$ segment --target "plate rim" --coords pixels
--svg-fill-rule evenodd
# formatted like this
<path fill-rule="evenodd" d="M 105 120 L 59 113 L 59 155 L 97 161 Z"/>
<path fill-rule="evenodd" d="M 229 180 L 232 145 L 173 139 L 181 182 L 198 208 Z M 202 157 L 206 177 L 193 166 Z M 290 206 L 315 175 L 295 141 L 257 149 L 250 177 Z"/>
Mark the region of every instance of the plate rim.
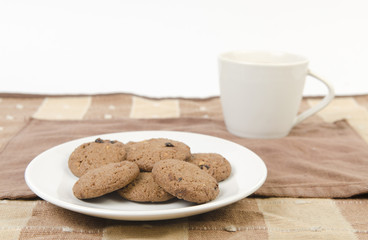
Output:
<path fill-rule="evenodd" d="M 30 161 L 25 169 L 24 176 L 27 186 L 38 196 L 46 201 L 59 207 L 83 214 L 109 219 L 136 221 L 149 221 L 174 219 L 196 215 L 218 209 L 236 202 L 250 195 L 260 188 L 264 183 L 268 175 L 268 171 L 265 163 L 256 153 L 244 146 L 229 140 L 215 136 L 199 133 L 184 131 L 158 130 L 143 130 L 141 131 L 126 131 L 100 134 L 83 137 L 71 140 L 54 146 L 42 152 Z M 254 155 L 260 165 L 262 172 L 256 185 L 252 186 L 249 190 L 237 193 L 218 202 L 208 202 L 204 204 L 193 205 L 181 208 L 137 211 L 131 211 L 111 209 L 95 208 L 88 206 L 83 206 L 61 200 L 51 195 L 38 190 L 30 178 L 30 172 L 33 164 L 35 164 L 42 155 L 47 154 L 60 147 L 63 145 L 70 144 L 87 139 L 92 139 L 97 137 L 104 138 L 103 136 L 123 134 L 137 134 L 135 133 L 152 135 L 157 134 L 171 134 L 196 135 L 200 137 L 208 137 L 213 138 L 219 141 L 224 141 L 245 149 Z"/>

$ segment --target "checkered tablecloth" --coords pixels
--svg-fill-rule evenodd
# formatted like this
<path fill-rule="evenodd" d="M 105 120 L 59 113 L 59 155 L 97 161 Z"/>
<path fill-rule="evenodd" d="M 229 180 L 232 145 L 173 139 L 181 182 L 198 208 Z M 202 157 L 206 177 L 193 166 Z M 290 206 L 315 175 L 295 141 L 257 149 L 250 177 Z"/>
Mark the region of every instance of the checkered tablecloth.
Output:
<path fill-rule="evenodd" d="M 275 140 L 253 140 L 237 138 L 228 133 L 223 123 L 223 117 L 219 98 L 195 99 L 174 98 L 156 99 L 126 94 L 68 96 L 53 96 L 2 94 L 0 100 L 0 239 L 345 239 L 368 239 L 368 96 L 338 97 L 325 109 L 296 127 L 287 138 Z M 148 222 L 121 221 L 102 219 L 84 215 L 60 208 L 38 198 L 25 186 L 23 176 L 25 167 L 33 157 L 48 148 L 67 140 L 95 134 L 128 130 L 173 130 L 198 132 L 225 138 L 246 146 L 261 156 L 265 161 L 270 174 L 264 185 L 256 193 L 229 206 L 203 214 L 180 219 Z M 315 104 L 321 99 L 315 98 L 306 98 L 302 100 L 301 111 Z M 282 146 L 286 148 L 277 152 Z M 92 130 L 91 126 L 98 126 Z M 47 141 L 41 140 L 47 137 Z"/>

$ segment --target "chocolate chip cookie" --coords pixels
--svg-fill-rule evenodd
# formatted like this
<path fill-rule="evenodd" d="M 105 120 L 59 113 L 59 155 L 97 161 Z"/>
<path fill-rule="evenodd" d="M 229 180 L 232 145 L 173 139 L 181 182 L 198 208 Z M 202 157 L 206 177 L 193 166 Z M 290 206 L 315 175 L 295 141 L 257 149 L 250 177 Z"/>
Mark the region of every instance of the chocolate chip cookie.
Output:
<path fill-rule="evenodd" d="M 124 161 L 117 163 L 111 163 L 91 170 L 86 173 L 80 177 L 78 181 L 74 184 L 73 188 L 73 192 L 75 196 L 79 199 L 86 199 L 98 197 L 122 188 L 134 180 L 139 174 L 139 170 L 138 165 L 134 163 L 129 161 Z"/>
<path fill-rule="evenodd" d="M 164 189 L 164 190 L 180 199 L 200 204 L 213 200 L 219 195 L 219 187 L 216 179 L 198 167 L 191 163 L 174 159 L 167 159 L 155 163 L 152 172 L 155 182 Z"/>
<path fill-rule="evenodd" d="M 139 202 L 163 202 L 174 198 L 174 196 L 168 193 L 161 188 L 154 180 L 151 172 L 141 172 L 136 179 L 125 187 L 117 191 L 119 195 L 128 200 Z"/>
<path fill-rule="evenodd" d="M 141 170 L 142 171 L 151 171 L 155 163 L 161 160 L 167 159 L 188 160 L 191 156 L 190 148 L 185 144 L 181 142 L 165 138 L 153 138 L 138 142 L 130 142 L 126 144 L 127 157 L 125 158 L 129 161 L 136 162 Z"/>
<path fill-rule="evenodd" d="M 198 166 L 198 167 L 212 176 L 219 182 L 224 180 L 229 177 L 229 176 L 231 172 L 231 166 L 228 160 L 223 157 L 222 155 L 215 153 L 194 153 L 191 158 L 187 161 L 191 163 L 192 163 Z"/>
<path fill-rule="evenodd" d="M 103 140 L 98 138 L 93 142 L 85 143 L 76 148 L 72 153 L 69 158 L 68 163 L 69 168 L 75 176 L 79 177 L 88 171 L 110 163 L 119 162 L 123 161 L 126 157 L 126 153 L 125 149 L 124 144 L 118 141 Z"/>

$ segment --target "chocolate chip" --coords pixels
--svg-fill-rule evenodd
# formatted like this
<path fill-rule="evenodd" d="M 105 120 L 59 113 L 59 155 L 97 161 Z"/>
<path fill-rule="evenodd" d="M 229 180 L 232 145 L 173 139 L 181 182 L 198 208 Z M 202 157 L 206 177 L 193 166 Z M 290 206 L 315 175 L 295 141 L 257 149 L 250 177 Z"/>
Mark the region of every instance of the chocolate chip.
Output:
<path fill-rule="evenodd" d="M 174 145 L 172 143 L 168 142 L 166 142 L 165 145 L 167 147 L 174 147 Z"/>
<path fill-rule="evenodd" d="M 104 143 L 104 141 L 100 138 L 98 138 L 94 141 L 97 143 Z"/>
<path fill-rule="evenodd" d="M 176 180 L 176 178 L 174 174 L 172 173 L 168 173 L 168 177 L 170 181 Z"/>
<path fill-rule="evenodd" d="M 180 177 L 178 178 L 178 182 L 182 181 L 183 179 L 184 178 Z"/>
<path fill-rule="evenodd" d="M 114 140 L 109 142 L 111 143 L 112 144 L 113 144 L 117 142 L 118 141 Z"/>
<path fill-rule="evenodd" d="M 198 166 L 202 169 L 204 169 L 204 166 L 207 170 L 211 167 L 210 166 L 203 164 L 204 165 L 200 165 Z"/>

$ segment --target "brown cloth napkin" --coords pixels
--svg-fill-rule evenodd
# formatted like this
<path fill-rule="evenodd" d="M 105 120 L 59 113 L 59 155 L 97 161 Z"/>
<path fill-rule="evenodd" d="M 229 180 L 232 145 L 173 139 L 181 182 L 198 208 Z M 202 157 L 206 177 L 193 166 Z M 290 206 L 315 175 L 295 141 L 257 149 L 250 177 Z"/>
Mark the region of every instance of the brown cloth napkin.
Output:
<path fill-rule="evenodd" d="M 289 136 L 283 138 L 270 140 L 259 140 L 239 138 L 230 134 L 226 129 L 223 121 L 207 119 L 187 118 L 180 119 L 144 119 L 69 121 L 49 121 L 32 119 L 5 147 L 0 154 L 0 199 L 11 199 L 32 198 L 37 197 L 27 186 L 24 180 L 24 171 L 28 163 L 41 152 L 61 143 L 78 138 L 94 135 L 117 132 L 147 130 L 172 130 L 202 133 L 227 139 L 240 144 L 252 150 L 264 160 L 268 169 L 268 175 L 266 183 L 254 194 L 258 196 L 309 197 L 342 198 L 360 194 L 368 193 L 368 146 L 350 127 L 347 122 L 343 121 L 332 123 L 304 123 L 295 127 Z"/>

